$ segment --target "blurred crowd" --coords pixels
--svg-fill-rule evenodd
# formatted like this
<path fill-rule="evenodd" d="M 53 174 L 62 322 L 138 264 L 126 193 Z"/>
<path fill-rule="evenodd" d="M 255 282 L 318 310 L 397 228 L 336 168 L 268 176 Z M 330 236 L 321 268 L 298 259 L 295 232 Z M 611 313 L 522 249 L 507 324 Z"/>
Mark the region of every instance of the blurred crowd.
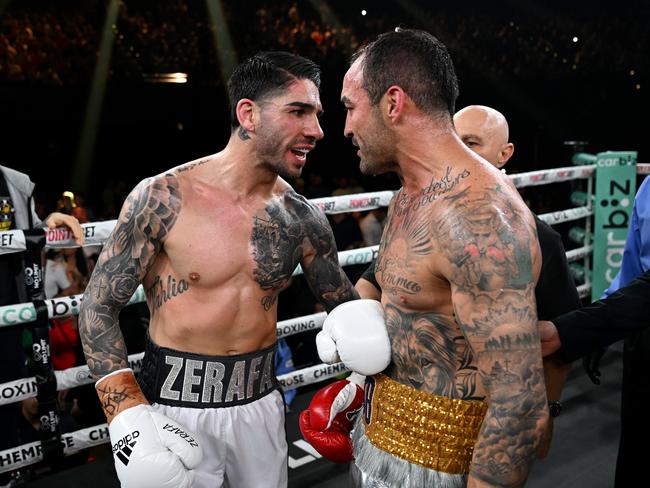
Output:
<path fill-rule="evenodd" d="M 461 9 L 449 2 L 442 2 L 434 7 L 426 2 L 368 2 L 368 14 L 361 15 L 362 5 L 357 2 L 268 2 L 223 2 L 223 12 L 233 44 L 241 56 L 249 54 L 245 49 L 284 49 L 298 52 L 321 62 L 344 60 L 369 37 L 400 24 L 428 29 L 446 43 L 460 68 L 479 69 L 487 75 L 530 78 L 539 77 L 563 77 L 575 72 L 582 75 L 622 73 L 634 76 L 646 70 L 649 62 L 644 50 L 649 36 L 642 22 L 629 22 L 634 15 L 635 3 L 621 7 L 617 13 L 567 4 L 559 10 L 532 6 L 498 10 L 475 1 L 477 9 Z M 10 2 L 0 16 L 0 82 L 22 82 L 61 85 L 86 83 L 90 80 L 100 46 L 106 12 L 104 2 L 58 1 Z M 206 3 L 187 0 L 163 0 L 155 2 L 120 1 L 117 22 L 110 28 L 114 38 L 110 74 L 113 79 L 137 81 L 155 73 L 186 72 L 198 83 L 218 84 L 221 78 L 215 44 L 215 28 Z"/>

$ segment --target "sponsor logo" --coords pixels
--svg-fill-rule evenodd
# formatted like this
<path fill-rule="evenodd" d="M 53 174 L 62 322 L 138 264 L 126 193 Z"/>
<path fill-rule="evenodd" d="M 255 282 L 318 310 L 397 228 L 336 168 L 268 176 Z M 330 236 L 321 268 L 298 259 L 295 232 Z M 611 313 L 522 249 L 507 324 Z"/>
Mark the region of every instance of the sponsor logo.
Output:
<path fill-rule="evenodd" d="M 139 431 L 136 430 L 122 438 L 116 443 L 112 445 L 112 450 L 116 458 L 120 460 L 124 466 L 127 466 L 130 460 L 130 457 L 137 442 L 136 439 L 140 436 Z"/>
<path fill-rule="evenodd" d="M 328 201 L 326 202 L 316 202 L 316 206 L 320 208 L 323 212 L 331 211 L 334 210 L 335 206 L 335 201 Z"/>
<path fill-rule="evenodd" d="M 285 336 L 291 335 L 306 331 L 315 329 L 317 326 L 315 320 L 307 320 L 309 321 L 291 323 L 277 327 L 277 337 L 279 338 Z"/>
<path fill-rule="evenodd" d="M 51 299 L 52 309 L 52 317 L 62 317 L 79 314 L 79 308 L 83 298 L 79 296 L 79 299 L 75 298 L 69 298 L 65 297 L 67 298 Z"/>
<path fill-rule="evenodd" d="M 25 284 L 29 287 L 37 290 L 41 288 L 42 279 L 42 275 L 43 271 L 41 266 L 35 263 L 31 266 L 26 267 L 24 271 L 25 275 Z"/>
<path fill-rule="evenodd" d="M 367 198 L 355 199 L 350 199 L 350 208 L 357 208 L 369 206 L 379 206 L 380 198 L 378 197 L 365 197 Z"/>
<path fill-rule="evenodd" d="M 50 348 L 48 344 L 45 339 L 42 339 L 37 343 L 32 344 L 33 354 L 33 358 L 36 363 L 40 363 L 47 364 L 49 363 L 50 353 Z"/>
<path fill-rule="evenodd" d="M 41 431 L 44 432 L 52 432 L 50 433 L 56 432 L 59 424 L 59 418 L 57 414 L 53 411 L 49 411 L 47 414 L 40 416 Z"/>
<path fill-rule="evenodd" d="M 172 424 L 165 424 L 163 430 L 173 433 L 177 435 L 187 442 L 193 447 L 199 447 L 197 442 L 191 435 L 180 428 Z"/>
<path fill-rule="evenodd" d="M 27 398 L 33 396 L 37 392 L 36 381 L 29 381 L 31 382 L 26 382 L 3 387 L 0 391 L 0 397 L 4 400 L 8 400 L 21 397 Z M 2 402 L 5 403 L 11 403 L 9 402 Z"/>

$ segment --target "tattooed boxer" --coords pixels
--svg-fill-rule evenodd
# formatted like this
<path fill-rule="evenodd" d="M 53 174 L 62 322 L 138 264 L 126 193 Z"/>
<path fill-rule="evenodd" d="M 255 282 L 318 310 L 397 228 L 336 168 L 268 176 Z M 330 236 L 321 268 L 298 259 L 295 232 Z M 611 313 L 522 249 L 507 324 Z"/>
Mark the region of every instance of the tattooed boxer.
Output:
<path fill-rule="evenodd" d="M 80 331 L 88 364 L 97 381 L 96 388 L 108 420 L 116 467 L 123 487 L 279 487 L 287 485 L 287 446 L 284 427 L 284 406 L 274 372 L 278 294 L 287 286 L 298 263 L 315 295 L 327 310 L 358 295 L 338 264 L 337 249 L 328 221 L 319 209 L 292 190 L 286 180 L 298 177 L 317 141 L 324 137 L 320 125 L 319 68 L 307 59 L 289 53 L 269 52 L 253 56 L 235 69 L 228 86 L 231 103 L 232 130 L 228 145 L 220 152 L 144 180 L 128 196 L 114 230 L 102 252 L 87 289 L 80 314 Z M 142 282 L 151 316 L 142 374 L 138 384 L 127 364 L 127 353 L 118 322 L 118 313 Z"/>
<path fill-rule="evenodd" d="M 403 186 L 391 203 L 375 269 L 390 342 L 392 361 L 384 373 L 366 378 L 363 410 L 353 431 L 353 478 L 356 486 L 389 487 L 523 486 L 548 418 L 541 354 L 536 319 L 534 290 L 540 267 L 540 255 L 533 216 L 503 174 L 467 148 L 455 132 L 452 120 L 458 89 L 453 63 L 445 46 L 427 32 L 401 29 L 381 35 L 357 53 L 344 79 L 341 99 L 347 111 L 345 133 L 359 149 L 361 171 L 366 174 L 398 173 Z"/>

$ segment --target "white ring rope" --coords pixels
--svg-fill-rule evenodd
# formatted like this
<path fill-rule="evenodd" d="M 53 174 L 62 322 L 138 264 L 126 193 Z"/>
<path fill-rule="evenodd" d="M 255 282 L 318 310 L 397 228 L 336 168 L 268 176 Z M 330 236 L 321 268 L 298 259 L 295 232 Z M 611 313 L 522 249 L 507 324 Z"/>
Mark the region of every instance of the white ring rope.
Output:
<path fill-rule="evenodd" d="M 327 214 L 333 214 L 352 211 L 364 211 L 387 206 L 394 194 L 393 190 L 322 198 L 310 200 Z M 517 188 L 588 178 L 594 175 L 595 165 L 558 168 L 510 175 L 509 176 Z M 98 246 L 103 244 L 110 234 L 117 221 L 110 220 L 100 222 L 81 224 L 85 238 L 85 246 Z M 24 251 L 26 247 L 24 233 L 20 230 L 0 232 L 0 254 Z M 64 248 L 77 247 L 69 230 L 62 228 L 46 229 L 46 248 Z M 637 174 L 650 174 L 650 164 L 637 164 Z M 548 223 L 559 223 L 566 220 L 551 221 Z M 574 209 L 559 211 L 565 213 L 570 212 Z M 555 212 L 544 216 L 558 214 Z M 581 218 L 577 216 L 572 220 Z M 583 216 L 592 215 L 588 213 Z"/>
<path fill-rule="evenodd" d="M 362 211 L 388 206 L 395 192 L 383 191 L 315 199 L 310 200 L 328 214 Z M 585 166 L 561 168 L 509 175 L 516 187 L 520 188 L 593 177 L 595 166 Z M 343 363 L 331 364 L 320 364 L 276 377 L 282 388 L 286 391 L 342 375 L 349 371 Z M 61 435 L 65 456 L 89 447 L 109 442 L 107 423 Z M 43 459 L 40 441 L 0 451 L 0 473 L 12 470 L 35 463 Z M 30 377 L 0 384 L 0 405 L 18 402 L 37 395 L 36 378 Z M 321 328 L 327 313 L 322 312 L 277 322 L 277 334 L 279 338 Z M 36 310 L 32 302 L 0 307 L 0 327 L 33 322 L 36 318 Z M 93 379 L 87 366 L 79 366 L 55 372 L 58 391 L 92 383 Z M 78 314 L 83 294 L 45 300 L 49 318 L 65 317 Z M 110 221 L 82 224 L 85 240 L 84 246 L 101 246 L 106 241 L 117 221 Z M 594 215 L 590 207 L 578 207 L 539 215 L 540 219 L 552 225 L 584 218 Z M 339 265 L 344 266 L 370 263 L 377 255 L 378 245 L 338 253 Z M 0 254 L 22 251 L 26 249 L 23 231 L 0 231 Z M 46 248 L 67 248 L 76 246 L 69 230 L 58 229 L 46 229 Z M 575 261 L 592 254 L 592 246 L 585 246 L 566 252 L 568 262 Z M 144 352 L 128 356 L 130 367 L 137 373 L 141 368 Z M 145 302 L 144 289 L 140 286 L 127 304 Z M 577 287 L 580 298 L 590 296 L 591 286 L 587 283 Z M 636 166 L 638 174 L 650 174 L 650 164 L 641 164 Z M 302 270 L 298 265 L 292 276 L 301 274 Z"/>

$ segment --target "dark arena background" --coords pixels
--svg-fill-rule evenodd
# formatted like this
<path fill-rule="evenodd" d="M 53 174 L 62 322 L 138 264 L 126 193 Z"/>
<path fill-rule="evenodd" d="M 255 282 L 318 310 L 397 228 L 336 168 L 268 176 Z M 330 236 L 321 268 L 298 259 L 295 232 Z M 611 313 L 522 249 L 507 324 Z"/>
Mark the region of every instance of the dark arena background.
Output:
<path fill-rule="evenodd" d="M 571 141 L 582 141 L 591 154 L 606 150 L 638 150 L 643 162 L 648 142 L 644 111 L 648 105 L 648 29 L 650 3 L 644 1 L 614 2 L 572 1 L 463 1 L 380 1 L 344 0 L 287 2 L 178 0 L 105 2 L 88 0 L 16 1 L 0 0 L 0 120 L 2 164 L 30 173 L 40 200 L 49 211 L 64 190 L 83 193 L 96 218 L 113 218 L 119 199 L 143 178 L 221 149 L 229 136 L 229 114 L 224 85 L 227 67 L 259 50 L 278 49 L 293 51 L 313 59 L 323 67 L 324 139 L 310 156 L 303 176 L 308 186 L 310 173 L 320 173 L 330 187 L 337 176 L 361 177 L 352 146 L 342 135 L 344 112 L 339 101 L 341 81 L 352 52 L 372 36 L 398 26 L 427 29 L 445 43 L 453 56 L 461 86 L 457 109 L 473 103 L 495 107 L 507 117 L 516 151 L 509 165 L 509 173 L 570 165 Z M 187 83 L 163 83 L 167 73 L 187 73 Z M 365 190 L 387 189 L 385 181 L 362 180 Z"/>
<path fill-rule="evenodd" d="M 222 149 L 231 133 L 225 84 L 233 65 L 259 50 L 287 50 L 309 57 L 322 66 L 323 139 L 312 154 L 295 189 L 312 199 L 338 193 L 395 190 L 400 185 L 394 176 L 367 177 L 360 174 L 354 148 L 343 136 L 345 113 L 339 100 L 342 80 L 352 53 L 370 39 L 397 26 L 426 29 L 446 44 L 454 61 L 461 88 L 456 109 L 472 104 L 490 105 L 507 117 L 515 153 L 508 165 L 508 174 L 568 166 L 575 151 L 637 150 L 639 163 L 650 163 L 647 113 L 650 106 L 649 1 L 475 0 L 303 0 L 299 1 L 219 0 L 0 0 L 0 164 L 28 173 L 36 185 L 37 212 L 43 217 L 61 205 L 64 190 L 84 197 L 90 221 L 115 220 L 126 195 L 141 179 Z M 566 394 L 575 398 L 574 407 L 557 420 L 554 448 L 548 460 L 536 462 L 528 487 L 612 487 L 617 442 L 619 366 L 614 357 L 600 387 L 593 386 L 580 370 L 573 373 Z M 108 443 L 58 465 L 37 465 L 23 471 L 28 486 L 117 487 Z M 319 384 L 299 388 L 286 418 L 293 466 L 289 471 L 290 487 L 347 487 L 346 468 L 317 458 L 298 442 L 297 417 Z M 532 210 L 540 214 L 566 208 L 573 185 L 565 183 L 547 188 L 536 186 L 521 191 Z M 291 287 L 280 300 L 279 319 L 315 312 L 309 292 Z M 311 332 L 289 339 L 296 369 L 317 364 Z M 364 267 L 351 267 L 351 278 L 356 278 Z M 568 225 L 557 229 L 566 238 Z"/>

